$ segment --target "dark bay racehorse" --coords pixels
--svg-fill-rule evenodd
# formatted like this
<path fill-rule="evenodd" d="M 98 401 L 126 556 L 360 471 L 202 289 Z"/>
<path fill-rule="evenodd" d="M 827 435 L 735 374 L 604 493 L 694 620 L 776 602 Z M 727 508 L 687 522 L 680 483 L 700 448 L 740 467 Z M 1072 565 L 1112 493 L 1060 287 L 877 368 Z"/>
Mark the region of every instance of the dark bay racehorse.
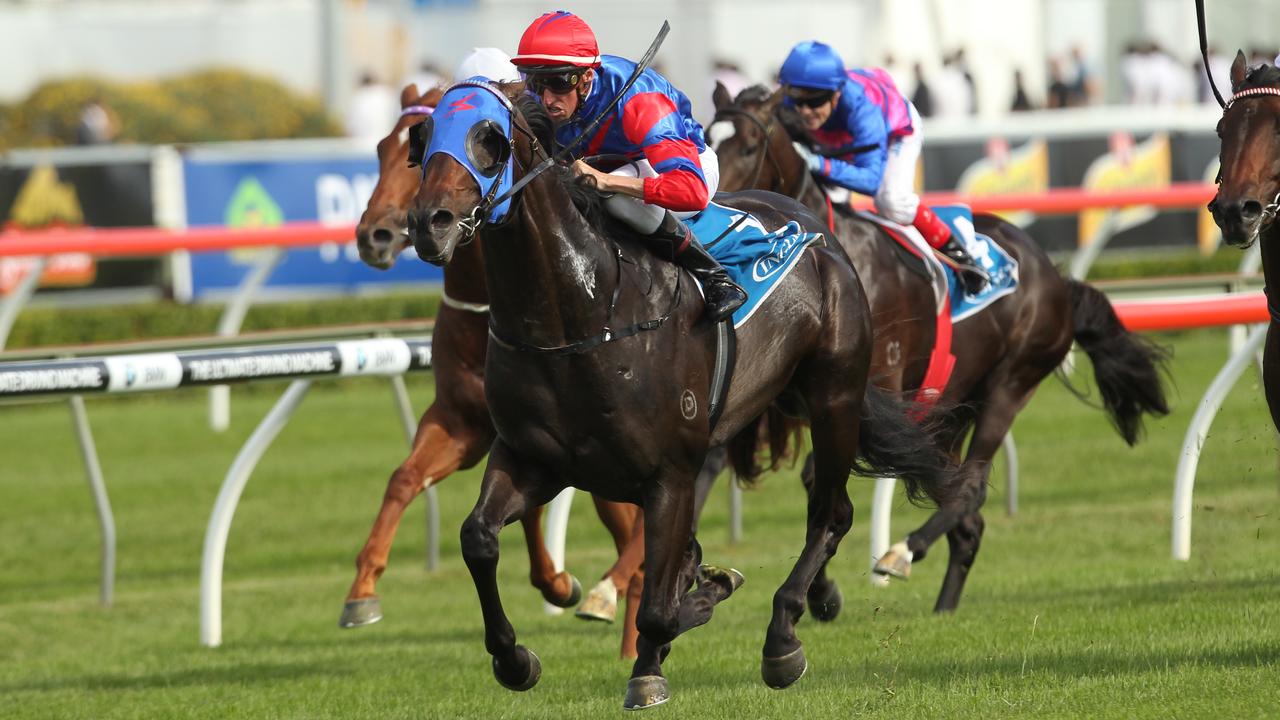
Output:
<path fill-rule="evenodd" d="M 1268 65 L 1247 69 L 1245 55 L 1239 51 L 1230 69 L 1233 96 L 1216 128 L 1221 141 L 1219 188 L 1209 207 L 1226 243 L 1243 248 L 1259 243 L 1271 318 L 1264 347 L 1263 374 L 1266 399 L 1275 426 L 1280 429 L 1280 313 L 1280 301 L 1271 281 L 1280 278 L 1280 228 L 1274 223 L 1280 207 L 1280 68 Z"/>
<path fill-rule="evenodd" d="M 458 470 L 474 466 L 489 450 L 496 435 L 485 400 L 483 372 L 486 354 L 489 298 L 485 283 L 482 241 L 458 251 L 444 275 L 444 293 L 433 331 L 435 399 L 421 419 L 409 457 L 391 474 L 380 510 L 366 544 L 357 557 L 357 575 L 349 591 L 340 623 L 341 627 L 358 627 L 378 621 L 383 615 L 374 587 L 387 565 L 392 540 L 405 509 L 420 492 Z M 408 129 L 425 118 L 443 93 L 437 88 L 422 95 L 410 84 L 401 92 L 402 115 L 388 136 L 378 144 L 380 177 L 357 227 L 357 242 L 361 258 L 369 265 L 385 269 L 394 264 L 400 251 L 409 245 L 405 218 L 420 182 L 420 172 L 409 167 Z M 557 573 L 545 547 L 540 525 L 541 509 L 539 505 L 522 518 L 529 553 L 531 582 L 549 603 L 565 608 L 576 604 L 581 593 L 577 579 L 565 572 Z M 596 508 L 621 552 L 630 538 L 637 510 L 628 504 L 596 499 Z M 617 586 L 625 591 L 639 560 L 615 569 Z M 635 634 L 633 624 L 624 629 L 623 653 L 634 648 Z"/>
<path fill-rule="evenodd" d="M 853 519 L 846 482 L 860 452 L 867 471 L 902 473 L 913 492 L 942 496 L 952 479 L 926 433 L 907 419 L 902 406 L 867 387 L 871 336 L 865 297 L 852 267 L 837 249 L 811 248 L 739 334 L 737 369 L 723 412 L 712 429 L 707 404 L 715 355 L 714 328 L 701 321 L 702 307 L 693 278 L 653 255 L 604 217 L 599 194 L 557 166 L 530 181 L 505 208 L 490 205 L 504 183 L 516 182 L 548 155 L 551 124 L 543 108 L 518 85 L 496 87 L 468 82 L 454 87 L 441 102 L 455 111 L 436 115 L 434 132 L 453 144 L 429 150 L 409 226 L 419 257 L 441 264 L 450 263 L 478 218 L 486 220 L 484 251 L 491 307 L 485 390 L 498 437 L 492 448 L 478 502 L 460 531 L 463 553 L 478 590 L 495 677 L 506 687 L 522 691 L 535 685 L 541 673 L 538 657 L 519 644 L 503 609 L 496 577 L 499 530 L 555 496 L 567 484 L 644 508 L 646 570 L 638 621 L 641 639 L 624 707 L 642 709 L 670 697 L 660 666 L 676 636 L 709 620 L 715 604 L 728 597 L 743 579 L 736 571 L 700 566 L 701 549 L 693 535 L 694 479 L 709 448 L 745 432 L 754 443 L 758 419 L 775 402 L 810 419 L 815 470 L 809 501 L 807 539 L 793 571 L 776 594 L 761 665 L 765 682 L 774 687 L 790 686 L 808 667 L 795 630 L 812 577 L 834 552 Z M 791 200 L 746 193 L 732 201 L 773 229 L 792 219 L 820 232 L 821 222 Z"/>
<path fill-rule="evenodd" d="M 878 561 L 875 571 L 906 578 L 913 560 L 920 560 L 939 537 L 946 534 L 950 550 L 949 564 L 934 610 L 954 610 L 978 551 L 985 525 L 981 514 L 992 460 L 1018 412 L 1028 403 L 1040 382 L 1062 362 L 1074 340 L 1089 354 L 1107 414 L 1131 446 L 1139 436 L 1143 412 L 1159 415 L 1168 413 L 1159 368 L 1164 352 L 1123 328 L 1105 296 L 1088 285 L 1063 278 L 1046 255 L 1023 231 L 995 216 L 979 214 L 974 218 L 977 231 L 994 239 L 1018 261 L 1019 289 L 956 326 L 953 337 L 954 371 L 937 406 L 946 409 L 943 445 L 958 460 L 969 429 L 974 432 L 961 466 L 962 490 L 906 539 Z M 722 190 L 765 189 L 794 197 L 827 219 L 863 281 L 871 308 L 875 340 L 872 356 L 872 381 L 886 390 L 915 392 L 922 384 L 934 344 L 936 308 L 931 282 L 908 268 L 893 247 L 895 241 L 875 224 L 831 205 L 791 143 L 807 137 L 797 118 L 780 104 L 781 95 L 759 86 L 742 91 L 733 102 L 719 84 L 713 98 L 718 113 L 708 132 L 720 158 Z M 821 574 L 811 590 L 811 598 L 835 594 Z"/>

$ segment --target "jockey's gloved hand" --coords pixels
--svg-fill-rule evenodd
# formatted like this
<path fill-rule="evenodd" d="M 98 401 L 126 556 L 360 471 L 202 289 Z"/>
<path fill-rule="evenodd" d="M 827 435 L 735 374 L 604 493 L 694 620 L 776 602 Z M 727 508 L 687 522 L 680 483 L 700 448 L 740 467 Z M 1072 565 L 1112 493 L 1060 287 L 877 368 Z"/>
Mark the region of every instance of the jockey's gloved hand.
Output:
<path fill-rule="evenodd" d="M 811 149 L 799 142 L 793 140 L 792 144 L 797 153 L 805 162 L 810 172 L 817 172 L 821 168 L 822 162 L 822 157 L 813 152 Z"/>

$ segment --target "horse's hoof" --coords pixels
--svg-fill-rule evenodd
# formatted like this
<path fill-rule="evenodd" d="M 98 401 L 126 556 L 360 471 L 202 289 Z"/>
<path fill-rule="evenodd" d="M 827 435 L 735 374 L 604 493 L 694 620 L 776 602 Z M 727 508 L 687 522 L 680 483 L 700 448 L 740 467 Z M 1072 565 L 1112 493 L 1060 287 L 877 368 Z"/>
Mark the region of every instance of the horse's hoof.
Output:
<path fill-rule="evenodd" d="M 339 627 L 346 629 L 362 627 L 376 623 L 383 618 L 379 597 L 372 597 L 346 601 L 339 623 Z"/>
<path fill-rule="evenodd" d="M 493 659 L 492 664 L 495 677 L 502 686 L 510 690 L 521 692 L 526 691 L 535 686 L 540 679 L 541 673 L 540 661 L 534 652 L 521 645 L 516 645 L 516 656 L 523 654 L 527 656 L 529 668 L 527 675 L 523 680 L 510 682 L 502 676 L 497 658 Z"/>
<path fill-rule="evenodd" d="M 699 582 L 715 581 L 725 586 L 728 591 L 726 597 L 741 587 L 745 582 L 745 578 L 740 572 L 733 568 L 721 568 L 709 565 L 701 565 L 698 569 Z"/>
<path fill-rule="evenodd" d="M 765 684 L 774 689 L 783 689 L 793 684 L 801 678 L 807 670 L 808 665 L 802 647 L 781 657 L 775 658 L 764 657 L 762 661 L 762 677 Z"/>
<path fill-rule="evenodd" d="M 913 557 L 913 553 L 908 549 L 905 543 L 900 542 L 893 545 L 876 563 L 873 570 L 876 574 L 885 575 L 905 580 L 909 579 Z"/>
<path fill-rule="evenodd" d="M 819 596 L 809 595 L 807 599 L 810 612 L 816 621 L 823 622 L 830 622 L 835 620 L 841 612 L 843 603 L 843 596 L 838 586 L 834 581 L 830 581 L 829 590 Z"/>
<path fill-rule="evenodd" d="M 568 597 L 562 600 L 544 597 L 550 604 L 560 608 L 569 608 L 578 604 L 582 599 L 582 586 L 576 577 L 570 574 L 569 578 L 571 582 L 571 591 Z"/>
<path fill-rule="evenodd" d="M 618 590 L 610 578 L 606 577 L 589 591 L 585 599 L 575 612 L 575 616 L 585 620 L 600 621 L 612 624 L 616 618 Z"/>
<path fill-rule="evenodd" d="M 623 710 L 639 710 L 663 704 L 670 699 L 669 687 L 665 677 L 655 675 L 636 676 L 629 680 L 623 706 Z"/>

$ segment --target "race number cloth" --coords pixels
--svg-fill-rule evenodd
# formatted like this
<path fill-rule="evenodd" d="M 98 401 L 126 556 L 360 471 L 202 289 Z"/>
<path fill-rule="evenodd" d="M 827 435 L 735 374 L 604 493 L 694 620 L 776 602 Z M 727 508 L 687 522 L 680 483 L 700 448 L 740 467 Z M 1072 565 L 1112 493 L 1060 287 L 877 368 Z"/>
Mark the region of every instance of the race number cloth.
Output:
<path fill-rule="evenodd" d="M 686 221 L 691 230 L 712 256 L 724 266 L 730 277 L 748 293 L 748 300 L 732 316 L 734 328 L 739 328 L 750 318 L 794 267 L 806 248 L 823 240 L 823 234 L 804 232 L 797 222 L 791 221 L 774 231 L 768 231 L 758 219 L 744 212 L 712 202 L 704 211 Z"/>
<path fill-rule="evenodd" d="M 950 301 L 952 323 L 958 322 L 977 313 L 998 299 L 1015 291 L 1018 284 L 1018 262 L 988 236 L 976 233 L 971 209 L 965 205 L 932 206 L 934 213 L 946 223 L 967 251 L 988 273 L 991 282 L 977 295 L 967 295 L 954 270 L 944 265 Z"/>

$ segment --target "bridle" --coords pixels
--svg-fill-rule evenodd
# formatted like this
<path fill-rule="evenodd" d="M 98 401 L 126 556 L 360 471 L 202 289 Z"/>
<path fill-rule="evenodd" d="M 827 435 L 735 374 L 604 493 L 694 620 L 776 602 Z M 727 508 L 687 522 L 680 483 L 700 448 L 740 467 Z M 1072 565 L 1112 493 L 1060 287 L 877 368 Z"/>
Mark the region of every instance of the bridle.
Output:
<path fill-rule="evenodd" d="M 770 151 L 772 133 L 777 124 L 777 116 L 770 112 L 768 124 L 764 122 L 752 112 L 740 107 L 730 106 L 717 111 L 712 123 L 723 120 L 731 122 L 730 118 L 740 117 L 749 120 L 761 131 L 761 155 L 757 158 L 751 180 L 746 187 L 755 188 L 766 159 L 771 163 L 778 178 L 782 180 L 783 174 L 781 168 L 777 160 Z"/>
<path fill-rule="evenodd" d="M 1280 97 L 1280 86 L 1262 86 L 1243 89 L 1233 94 L 1231 98 L 1223 104 L 1223 117 L 1238 101 L 1261 97 Z M 1254 236 L 1255 242 L 1262 231 L 1270 227 L 1280 213 L 1280 189 L 1270 202 L 1263 209 Z M 1216 196 L 1209 206 L 1210 211 L 1215 211 L 1217 200 Z M 1221 169 L 1216 182 L 1221 182 Z"/>

